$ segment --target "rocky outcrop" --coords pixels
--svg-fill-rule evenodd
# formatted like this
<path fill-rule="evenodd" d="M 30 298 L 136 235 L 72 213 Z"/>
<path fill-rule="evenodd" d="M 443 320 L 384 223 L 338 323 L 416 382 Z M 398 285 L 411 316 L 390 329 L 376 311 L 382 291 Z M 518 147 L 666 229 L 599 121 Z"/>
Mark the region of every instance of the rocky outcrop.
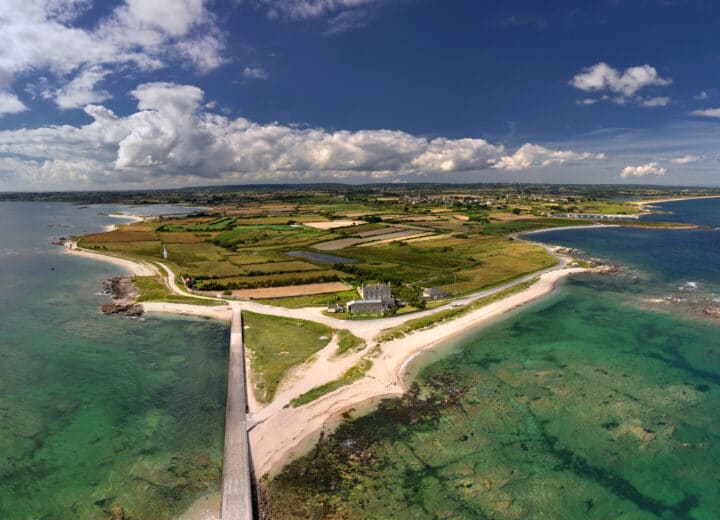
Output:
<path fill-rule="evenodd" d="M 574 248 L 563 247 L 559 247 L 555 249 L 555 252 L 560 255 L 567 256 L 575 257 L 584 254 L 581 250 Z"/>
<path fill-rule="evenodd" d="M 703 313 L 708 316 L 715 318 L 720 319 L 720 307 L 714 306 L 710 307 L 708 307 L 704 309 Z"/>
<path fill-rule="evenodd" d="M 113 277 L 103 283 L 104 293 L 114 296 L 112 302 L 101 306 L 101 310 L 103 314 L 110 315 L 116 314 L 131 317 L 137 317 L 142 316 L 144 309 L 142 305 L 135 302 L 139 292 L 133 283 L 131 278 L 125 277 Z"/>

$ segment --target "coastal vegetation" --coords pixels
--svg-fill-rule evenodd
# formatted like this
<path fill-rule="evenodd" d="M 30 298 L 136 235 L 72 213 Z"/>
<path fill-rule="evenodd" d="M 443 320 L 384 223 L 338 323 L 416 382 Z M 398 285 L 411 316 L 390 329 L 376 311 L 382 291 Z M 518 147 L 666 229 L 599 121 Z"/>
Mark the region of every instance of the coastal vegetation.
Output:
<path fill-rule="evenodd" d="M 251 373 L 252 389 L 256 399 L 262 403 L 268 403 L 272 401 L 280 381 L 290 369 L 306 361 L 328 344 L 333 332 L 328 326 L 313 322 L 288 318 L 271 316 L 244 311 L 243 316 L 245 345 L 249 352 L 251 361 L 250 365 Z"/>
<path fill-rule="evenodd" d="M 167 285 L 163 283 L 159 276 L 135 276 L 132 280 L 139 291 L 136 301 L 140 303 L 145 302 L 156 302 L 179 303 L 198 305 L 216 306 L 225 304 L 225 302 L 218 300 L 213 300 L 179 295 L 174 293 L 168 289 Z"/>
<path fill-rule="evenodd" d="M 290 401 L 289 406 L 296 408 L 304 405 L 316 400 L 322 396 L 327 394 L 337 389 L 350 384 L 363 378 L 368 371 L 372 368 L 372 361 L 368 359 L 361 359 L 358 363 L 349 369 L 339 378 L 314 388 Z"/>
<path fill-rule="evenodd" d="M 345 329 L 340 329 L 337 334 L 337 339 L 338 345 L 336 353 L 339 355 L 364 349 L 366 345 L 366 342 L 354 335 L 349 331 Z"/>

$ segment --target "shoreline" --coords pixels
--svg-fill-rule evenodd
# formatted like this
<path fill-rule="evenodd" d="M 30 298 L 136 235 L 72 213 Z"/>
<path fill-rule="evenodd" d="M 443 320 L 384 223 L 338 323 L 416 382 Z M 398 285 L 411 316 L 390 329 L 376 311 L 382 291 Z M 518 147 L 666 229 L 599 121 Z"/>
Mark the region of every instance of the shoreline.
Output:
<path fill-rule="evenodd" d="M 92 251 L 80 248 L 76 241 L 67 241 L 64 246 L 64 251 L 68 254 L 87 258 L 112 264 L 121 267 L 134 276 L 152 276 L 158 273 L 150 264 L 137 261 Z"/>
<path fill-rule="evenodd" d="M 629 201 L 630 203 L 641 207 L 642 208 L 656 204 L 666 203 L 689 200 L 712 199 L 716 198 L 720 198 L 720 195 L 708 195 L 706 196 L 693 196 L 673 198 L 659 199 L 645 200 L 641 200 Z"/>
<path fill-rule="evenodd" d="M 329 351 L 326 359 L 313 359 L 293 369 L 294 377 L 282 383 L 274 401 L 263 406 L 251 399 L 249 439 L 254 472 L 258 481 L 272 477 L 280 472 L 286 464 L 308 452 L 322 435 L 330 434 L 342 420 L 345 413 L 352 412 L 358 415 L 369 413 L 382 399 L 402 396 L 408 389 L 410 382 L 406 380 L 406 369 L 418 357 L 463 334 L 480 329 L 505 317 L 511 312 L 551 293 L 559 281 L 573 274 L 594 271 L 586 268 L 568 268 L 569 258 L 552 253 L 560 261 L 556 266 L 538 275 L 538 281 L 526 289 L 461 316 L 430 328 L 413 332 L 404 337 L 383 343 L 379 348 L 379 354 L 372 355 L 376 344 L 374 338 L 379 332 L 394 325 L 379 320 L 362 335 L 368 345 L 364 350 L 353 355 L 333 357 Z M 286 402 L 311 388 L 335 379 L 365 356 L 371 359 L 373 366 L 362 379 L 324 395 L 314 401 L 298 408 L 284 408 Z M 225 320 L 230 320 L 234 308 L 256 311 L 252 302 L 231 302 L 226 305 L 213 307 L 181 303 L 143 302 L 147 312 L 158 312 Z M 138 276 L 163 274 L 160 269 L 169 270 L 164 264 L 159 266 L 81 249 L 73 241 L 64 248 L 68 253 L 117 265 Z M 298 308 L 303 314 L 303 320 L 320 321 L 320 317 Z M 332 320 L 335 329 L 348 328 L 346 323 Z M 608 226 L 603 223 L 570 228 Z M 324 366 L 321 373 L 317 373 L 318 365 Z M 529 234 L 550 230 L 535 230 Z M 198 502 L 208 498 L 200 497 Z"/>
<path fill-rule="evenodd" d="M 326 423 L 351 408 L 363 407 L 363 403 L 378 399 L 402 396 L 409 388 L 404 378 L 405 369 L 415 359 L 422 354 L 467 332 L 477 330 L 507 316 L 510 312 L 537 300 L 551 293 L 559 281 L 570 275 L 593 271 L 585 268 L 557 269 L 544 273 L 537 282 L 525 290 L 480 308 L 468 314 L 430 328 L 414 332 L 402 338 L 383 343 L 381 354 L 373 360 L 373 365 L 364 378 L 350 385 L 342 387 L 300 408 L 284 408 L 257 424 L 250 430 L 250 435 L 253 463 L 258 480 L 275 476 L 284 465 L 306 452 L 309 443 L 327 429 Z"/>

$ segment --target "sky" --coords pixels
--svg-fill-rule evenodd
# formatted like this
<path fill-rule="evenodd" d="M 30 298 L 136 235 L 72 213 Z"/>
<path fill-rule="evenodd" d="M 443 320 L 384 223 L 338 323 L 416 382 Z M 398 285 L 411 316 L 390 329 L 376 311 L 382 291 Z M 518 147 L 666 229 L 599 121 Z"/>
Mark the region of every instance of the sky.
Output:
<path fill-rule="evenodd" d="M 494 0 L 2 0 L 0 12 L 0 191 L 172 188 L 224 184 L 330 182 L 360 183 L 463 182 L 613 183 L 718 186 L 720 177 L 720 2 L 701 0 L 606 0 L 581 1 Z"/>

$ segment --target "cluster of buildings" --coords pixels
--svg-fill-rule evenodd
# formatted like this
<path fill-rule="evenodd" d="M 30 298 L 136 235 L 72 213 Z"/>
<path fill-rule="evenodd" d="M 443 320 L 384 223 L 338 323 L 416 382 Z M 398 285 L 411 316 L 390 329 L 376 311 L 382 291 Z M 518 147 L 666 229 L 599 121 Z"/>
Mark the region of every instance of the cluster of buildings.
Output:
<path fill-rule="evenodd" d="M 404 302 L 394 297 L 390 285 L 383 283 L 374 283 L 372 284 L 365 284 L 358 288 L 359 293 L 361 298 L 350 301 L 345 304 L 337 303 L 329 304 L 327 310 L 332 313 L 347 312 L 352 315 L 365 314 L 381 314 L 393 308 L 404 305 Z M 451 294 L 437 287 L 423 289 L 423 298 L 433 300 L 447 297 Z"/>

